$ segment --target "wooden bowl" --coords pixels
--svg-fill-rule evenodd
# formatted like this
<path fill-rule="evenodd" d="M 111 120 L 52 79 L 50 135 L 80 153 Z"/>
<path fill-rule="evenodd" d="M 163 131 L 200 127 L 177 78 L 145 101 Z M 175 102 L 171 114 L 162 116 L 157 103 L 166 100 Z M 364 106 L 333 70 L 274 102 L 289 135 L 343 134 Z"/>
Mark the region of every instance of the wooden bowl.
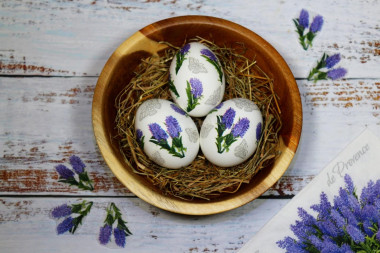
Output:
<path fill-rule="evenodd" d="M 286 62 L 270 44 L 253 32 L 239 25 L 229 21 L 213 17 L 203 16 L 182 16 L 162 20 L 145 27 L 123 42 L 110 57 L 103 69 L 97 83 L 93 99 L 92 118 L 95 137 L 100 150 L 107 164 L 119 180 L 131 191 L 140 198 L 155 206 L 172 212 L 193 215 L 203 215 L 219 213 L 239 207 L 253 200 L 261 195 L 279 179 L 287 169 L 296 151 L 300 138 L 302 126 L 302 107 L 299 91 L 295 80 Z M 240 188 L 236 193 L 227 195 L 208 201 L 196 200 L 188 201 L 163 194 L 143 177 L 134 173 L 124 160 L 119 147 L 118 141 L 113 138 L 116 134 L 115 123 L 116 110 L 114 105 L 116 96 L 132 78 L 135 67 L 140 63 L 140 59 L 157 53 L 166 48 L 166 46 L 157 42 L 166 41 L 174 45 L 181 46 L 185 40 L 199 36 L 213 41 L 220 46 L 241 42 L 248 48 L 246 56 L 251 58 L 255 57 L 258 65 L 268 76 L 274 79 L 274 88 L 279 98 L 279 103 L 283 125 L 281 132 L 279 149 L 281 153 L 272 167 L 264 169 L 254 176 L 250 183 Z"/>

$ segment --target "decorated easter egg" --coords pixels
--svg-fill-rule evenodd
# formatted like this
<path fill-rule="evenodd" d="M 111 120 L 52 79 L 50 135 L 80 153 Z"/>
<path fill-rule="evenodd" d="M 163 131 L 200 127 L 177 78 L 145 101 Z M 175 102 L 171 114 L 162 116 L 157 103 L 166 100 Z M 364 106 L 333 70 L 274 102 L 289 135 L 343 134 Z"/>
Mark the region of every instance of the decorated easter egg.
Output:
<path fill-rule="evenodd" d="M 191 116 L 200 117 L 204 116 L 223 100 L 225 88 L 225 79 L 223 70 L 220 61 L 210 49 L 201 43 L 193 42 L 185 45 L 177 52 L 170 65 L 169 86 L 172 98 L 179 106 Z"/>
<path fill-rule="evenodd" d="M 196 126 L 193 120 L 180 108 L 175 104 L 167 100 L 159 99 L 151 99 L 142 103 L 136 111 L 135 124 L 135 134 L 140 147 L 149 158 L 154 162 L 166 168 L 177 169 L 188 165 L 194 160 L 198 153 L 199 149 L 199 134 Z"/>
<path fill-rule="evenodd" d="M 257 105 L 253 102 L 247 99 L 241 98 L 235 98 L 223 102 L 208 114 L 202 125 L 200 133 L 200 147 L 207 160 L 216 165 L 223 167 L 228 167 L 237 165 L 247 160 L 255 151 L 261 135 L 263 120 L 262 115 Z"/>

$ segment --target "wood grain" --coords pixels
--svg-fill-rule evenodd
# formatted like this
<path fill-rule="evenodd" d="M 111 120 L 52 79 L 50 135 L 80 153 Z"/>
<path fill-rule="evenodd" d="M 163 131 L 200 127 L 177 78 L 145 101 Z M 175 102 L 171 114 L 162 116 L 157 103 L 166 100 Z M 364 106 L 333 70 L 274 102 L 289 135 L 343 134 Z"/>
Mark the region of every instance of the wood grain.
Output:
<path fill-rule="evenodd" d="M 0 109 L 0 143 L 0 187 L 2 194 L 65 194 L 80 195 L 84 194 L 118 196 L 130 195 L 129 191 L 116 179 L 104 162 L 96 146 L 91 125 L 91 104 L 93 92 L 97 78 L 4 78 L 0 79 Z M 303 131 L 296 158 L 282 179 L 273 187 L 266 192 L 264 196 L 287 196 L 297 194 L 332 158 L 367 127 L 380 136 L 379 93 L 380 80 L 364 79 L 333 82 L 329 81 L 322 81 L 315 84 L 302 80 L 298 81 L 303 105 Z M 73 153 L 81 157 L 88 166 L 88 170 L 95 181 L 95 191 L 91 193 L 76 190 L 57 182 L 57 175 L 53 168 L 60 163 L 68 165 L 68 159 Z"/>
<path fill-rule="evenodd" d="M 331 54 L 342 53 L 341 67 L 349 67 L 347 78 L 379 78 L 380 48 L 380 22 L 378 17 L 379 5 L 377 1 L 326 1 L 307 1 L 301 4 L 297 0 L 285 1 L 277 0 L 268 2 L 235 0 L 222 4 L 218 2 L 189 0 L 179 1 L 168 0 L 154 1 L 98 1 L 94 0 L 72 1 L 54 1 L 2 0 L 0 6 L 1 32 L 2 42 L 0 46 L 0 74 L 9 75 L 48 75 L 71 76 L 98 76 L 108 58 L 117 47 L 126 39 L 144 26 L 165 18 L 182 15 L 206 15 L 225 18 L 244 26 L 260 35 L 275 47 L 285 59 L 297 78 L 305 78 L 309 71 L 324 52 Z M 312 50 L 304 51 L 299 44 L 292 19 L 297 17 L 302 8 L 309 10 L 312 16 L 318 14 L 322 15 L 325 21 L 322 31 L 317 35 Z"/>
<path fill-rule="evenodd" d="M 42 253 L 53 252 L 132 252 L 136 253 L 148 252 L 236 252 L 277 212 L 290 200 L 257 200 L 241 208 L 225 213 L 206 217 L 184 216 L 166 212 L 156 208 L 136 198 L 107 198 L 85 199 L 94 202 L 94 206 L 75 235 L 67 234 L 58 236 L 55 232 L 57 222 L 49 217 L 50 211 L 55 207 L 65 203 L 76 203 L 83 200 L 74 198 L 0 198 L 0 243 L 2 252 L 17 252 L 21 253 L 33 251 Z M 101 246 L 97 241 L 99 230 L 103 223 L 105 216 L 105 209 L 110 202 L 115 203 L 121 210 L 128 227 L 134 235 L 126 238 L 126 247 L 122 249 Z"/>

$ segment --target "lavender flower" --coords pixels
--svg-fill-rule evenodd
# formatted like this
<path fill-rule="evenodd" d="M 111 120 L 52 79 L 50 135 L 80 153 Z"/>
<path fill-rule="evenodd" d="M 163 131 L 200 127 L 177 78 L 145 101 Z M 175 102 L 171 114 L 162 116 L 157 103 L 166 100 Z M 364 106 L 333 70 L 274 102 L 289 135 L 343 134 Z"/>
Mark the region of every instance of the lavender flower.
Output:
<path fill-rule="evenodd" d="M 58 182 L 60 182 L 68 184 L 72 186 L 76 186 L 80 189 L 93 191 L 92 190 L 94 189 L 92 183 L 92 182 L 87 173 L 84 169 L 85 167 L 84 163 L 82 162 L 80 158 L 74 155 L 70 157 L 70 162 L 74 170 L 79 176 L 79 182 L 74 176 L 74 172 L 66 167 L 65 165 L 60 165 L 56 166 L 56 170 L 59 174 L 59 178 Z"/>
<path fill-rule="evenodd" d="M 166 140 L 168 137 L 167 133 L 156 123 L 153 123 L 148 125 L 150 131 L 153 136 L 153 138 L 157 140 L 157 141 Z"/>
<path fill-rule="evenodd" d="M 117 226 L 113 231 L 115 242 L 119 247 L 125 247 L 126 237 L 133 234 L 131 233 L 126 225 L 126 221 L 123 220 L 121 211 L 120 210 L 112 201 L 109 206 L 108 206 L 106 210 L 107 214 L 104 223 L 103 227 L 100 228 L 99 238 L 99 242 L 103 245 L 106 245 L 111 239 L 112 232 L 112 228 L 113 224 L 117 222 Z"/>
<path fill-rule="evenodd" d="M 339 63 L 339 62 L 341 58 L 340 59 L 340 54 L 338 53 L 339 54 L 335 54 L 326 58 L 325 63 L 327 68 L 329 69 L 333 67 L 338 63 Z"/>
<path fill-rule="evenodd" d="M 157 145 L 162 149 L 168 150 L 168 153 L 176 157 L 182 158 L 185 157 L 185 151 L 188 149 L 185 147 L 183 147 L 182 138 L 179 133 L 183 131 L 182 130 L 177 120 L 172 116 L 168 116 L 165 121 L 167 132 L 160 127 L 157 123 L 149 124 L 149 128 L 152 134 L 152 136 L 149 141 Z M 167 139 L 169 138 L 168 133 L 173 140 L 170 146 Z"/>
<path fill-rule="evenodd" d="M 100 228 L 99 238 L 99 242 L 103 245 L 105 245 L 110 241 L 112 232 L 112 227 L 109 225 L 107 224 Z"/>
<path fill-rule="evenodd" d="M 139 129 L 137 129 L 136 132 L 136 136 L 138 141 L 140 141 L 143 136 L 143 132 Z"/>
<path fill-rule="evenodd" d="M 323 21 L 323 17 L 319 15 L 315 16 L 309 28 L 309 14 L 307 10 L 303 9 L 302 9 L 300 13 L 300 15 L 298 19 L 293 19 L 293 21 L 297 29 L 297 32 L 299 36 L 299 41 L 304 50 L 306 50 L 313 45 L 311 44 L 316 36 L 316 33 L 320 31 L 322 29 Z"/>
<path fill-rule="evenodd" d="M 303 27 L 304 29 L 308 28 L 309 24 L 309 14 L 307 10 L 303 9 L 302 8 L 299 18 L 299 25 Z"/>
<path fill-rule="evenodd" d="M 186 112 L 173 103 L 170 104 L 170 105 L 173 110 L 182 115 L 186 115 Z"/>
<path fill-rule="evenodd" d="M 114 231 L 115 243 L 120 247 L 124 247 L 125 245 L 126 239 L 126 235 L 124 230 L 117 228 L 115 228 Z"/>
<path fill-rule="evenodd" d="M 340 251 L 339 247 L 334 243 L 330 241 L 324 241 L 322 245 L 322 248 L 321 253 L 323 252 L 324 253 L 333 253 L 331 252 L 338 253 Z"/>
<path fill-rule="evenodd" d="M 74 171 L 78 174 L 80 174 L 84 172 L 84 168 L 86 167 L 85 165 L 80 158 L 74 155 L 72 156 L 71 156 L 69 160 L 70 160 L 70 164 L 72 165 Z"/>
<path fill-rule="evenodd" d="M 215 109 L 220 109 L 223 105 L 225 103 L 221 102 L 220 104 L 215 107 Z"/>
<path fill-rule="evenodd" d="M 202 93 L 203 93 L 203 89 L 202 84 L 200 80 L 196 78 L 190 78 L 190 81 L 189 81 L 191 85 L 191 92 L 194 98 L 196 99 L 200 97 L 201 97 Z"/>
<path fill-rule="evenodd" d="M 177 120 L 172 116 L 168 116 L 165 121 L 165 123 L 167 128 L 167 132 L 168 132 L 171 138 L 175 138 L 179 137 L 180 132 L 182 132 L 182 130 Z"/>
<path fill-rule="evenodd" d="M 189 50 L 191 46 L 189 45 L 191 44 L 186 44 L 180 49 L 180 53 L 183 55 L 186 55 L 184 54 L 188 53 Z"/>
<path fill-rule="evenodd" d="M 327 77 L 331 79 L 332 80 L 336 80 L 342 78 L 346 75 L 347 71 L 346 69 L 342 68 L 338 68 L 330 70 L 327 73 Z"/>
<path fill-rule="evenodd" d="M 210 50 L 205 48 L 206 49 L 203 49 L 200 51 L 202 55 L 203 55 L 207 57 L 211 60 L 215 62 L 217 62 L 217 59 L 215 55 Z"/>
<path fill-rule="evenodd" d="M 244 136 L 249 127 L 250 123 L 250 122 L 247 117 L 240 119 L 233 128 L 231 132 L 232 134 L 235 138 L 239 136 L 242 137 Z"/>
<path fill-rule="evenodd" d="M 58 173 L 60 177 L 60 178 L 65 179 L 69 179 L 74 178 L 74 172 L 69 169 L 64 165 L 58 165 L 57 167 L 56 165 L 56 170 Z"/>
<path fill-rule="evenodd" d="M 178 72 L 182 65 L 185 59 L 186 59 L 185 56 L 189 51 L 190 47 L 190 44 L 186 44 L 178 51 L 175 58 L 176 58 L 176 65 L 175 70 L 177 75 L 178 73 Z M 170 78 L 169 77 L 169 82 L 171 90 L 177 95 L 177 97 L 179 96 L 175 88 L 174 84 L 172 84 L 172 82 Z"/>
<path fill-rule="evenodd" d="M 205 48 L 200 51 L 203 57 L 205 58 L 207 62 L 214 66 L 216 70 L 218 73 L 219 77 L 219 81 L 223 84 L 223 71 L 221 67 L 218 62 L 218 60 L 214 53 L 210 50 L 206 48 Z"/>
<path fill-rule="evenodd" d="M 347 72 L 347 70 L 343 68 L 330 69 L 334 66 L 340 61 L 340 54 L 337 54 L 330 56 L 324 53 L 321 58 L 317 63 L 315 67 L 309 72 L 309 75 L 307 79 L 310 81 L 327 80 L 327 79 L 336 80 L 341 78 L 344 77 Z"/>
<path fill-rule="evenodd" d="M 53 218 L 60 218 L 65 217 L 71 214 L 72 212 L 72 208 L 66 204 L 64 204 L 54 208 L 51 213 Z"/>
<path fill-rule="evenodd" d="M 70 215 L 69 217 L 68 217 L 60 223 L 57 227 L 57 231 L 58 235 L 61 234 L 62 234 L 68 231 L 74 226 L 73 219 Z"/>
<path fill-rule="evenodd" d="M 236 113 L 235 110 L 230 107 L 231 108 L 227 109 L 222 118 L 222 122 L 224 125 L 226 129 L 230 129 L 233 124 L 233 123 L 235 116 Z"/>
<path fill-rule="evenodd" d="M 262 124 L 263 123 L 259 122 L 256 128 L 256 140 L 258 141 L 260 139 L 262 130 Z"/>
<path fill-rule="evenodd" d="M 315 33 L 319 32 L 322 28 L 323 22 L 323 17 L 319 15 L 318 15 L 316 16 L 315 16 L 310 26 L 310 31 L 315 34 Z"/>
<path fill-rule="evenodd" d="M 375 183 L 369 181 L 367 186 L 363 188 L 360 198 L 356 195 L 354 185 L 350 176 L 345 175 L 344 179 L 345 183 L 345 188 L 340 188 L 338 195 L 334 197 L 334 206 L 329 202 L 326 194 L 322 193 L 320 203 L 310 207 L 318 213 L 318 217 L 316 220 L 304 210 L 299 207 L 298 215 L 301 219 L 292 224 L 291 229 L 298 240 L 286 236 L 283 240 L 277 242 L 278 246 L 290 252 L 295 252 L 294 245 L 300 245 L 308 252 L 332 252 L 337 253 L 358 252 L 371 250 L 376 251 L 380 250 L 380 234 L 379 230 L 380 218 L 380 213 L 378 208 L 373 204 L 376 199 L 380 199 L 380 179 Z"/>
<path fill-rule="evenodd" d="M 354 242 L 359 243 L 364 242 L 365 238 L 365 237 L 361 231 L 356 227 L 352 225 L 348 224 L 350 225 L 347 225 L 346 230 L 347 232 L 353 240 Z"/>
<path fill-rule="evenodd" d="M 281 241 L 279 241 L 278 240 L 277 245 L 281 248 L 289 250 L 286 252 L 297 253 L 307 253 L 307 251 L 303 249 L 303 247 L 295 240 L 290 237 L 285 237 L 285 239 Z"/>
<path fill-rule="evenodd" d="M 332 209 L 331 212 L 331 217 L 332 219 L 338 227 L 342 228 L 345 227 L 346 223 L 346 221 L 336 209 Z"/>

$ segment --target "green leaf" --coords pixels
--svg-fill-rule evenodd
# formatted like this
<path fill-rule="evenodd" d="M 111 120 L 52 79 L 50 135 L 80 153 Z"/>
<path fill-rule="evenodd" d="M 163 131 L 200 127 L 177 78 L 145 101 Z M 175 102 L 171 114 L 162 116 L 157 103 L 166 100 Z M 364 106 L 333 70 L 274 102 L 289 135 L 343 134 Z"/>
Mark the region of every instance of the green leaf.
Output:
<path fill-rule="evenodd" d="M 89 177 L 86 171 L 84 171 L 84 172 L 79 174 L 79 179 L 83 181 L 90 181 Z"/>
<path fill-rule="evenodd" d="M 71 205 L 72 208 L 71 209 L 72 213 L 79 213 L 80 212 L 82 208 L 82 204 L 75 204 Z"/>
<path fill-rule="evenodd" d="M 175 94 L 177 98 L 180 97 L 180 96 L 177 90 L 175 85 L 174 84 L 173 80 L 169 80 L 169 89 Z"/>
<path fill-rule="evenodd" d="M 70 185 L 77 185 L 79 184 L 77 180 L 74 178 L 70 178 L 68 179 L 59 179 L 58 182 L 66 183 Z"/>

